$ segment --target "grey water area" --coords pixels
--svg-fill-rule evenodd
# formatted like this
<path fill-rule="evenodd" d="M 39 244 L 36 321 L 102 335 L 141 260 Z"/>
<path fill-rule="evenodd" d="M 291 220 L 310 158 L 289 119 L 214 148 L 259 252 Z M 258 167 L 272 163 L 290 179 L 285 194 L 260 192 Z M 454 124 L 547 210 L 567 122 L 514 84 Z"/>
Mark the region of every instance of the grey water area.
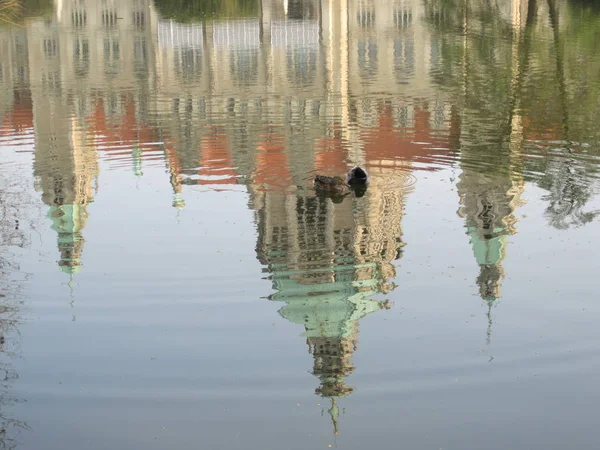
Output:
<path fill-rule="evenodd" d="M 600 8 L 584 0 L 275 0 L 22 2 L 8 21 L 0 7 L 0 449 L 361 449 L 376 448 L 445 449 L 592 449 L 600 443 L 597 421 L 600 351 L 598 254 L 600 213 Z M 314 175 L 342 176 L 355 165 L 365 168 L 371 180 L 365 192 L 334 196 L 314 190 Z"/>

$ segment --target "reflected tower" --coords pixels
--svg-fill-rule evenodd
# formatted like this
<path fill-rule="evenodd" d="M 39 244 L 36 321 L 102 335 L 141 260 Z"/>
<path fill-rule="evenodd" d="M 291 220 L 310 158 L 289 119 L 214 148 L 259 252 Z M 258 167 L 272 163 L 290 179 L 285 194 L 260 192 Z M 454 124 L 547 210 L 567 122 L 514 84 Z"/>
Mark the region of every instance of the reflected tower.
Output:
<path fill-rule="evenodd" d="M 459 216 L 465 219 L 465 226 L 470 239 L 474 255 L 479 268 L 479 274 L 476 280 L 479 290 L 479 295 L 488 305 L 488 318 L 489 322 L 487 338 L 489 344 L 491 336 L 491 308 L 493 304 L 501 295 L 501 284 L 504 277 L 504 271 L 502 263 L 506 253 L 506 237 L 517 232 L 515 225 L 518 219 L 514 216 L 515 209 L 522 204 L 521 196 L 524 190 L 524 183 L 519 179 L 512 179 L 507 165 L 502 172 L 482 171 L 468 163 L 468 150 L 463 154 L 462 163 L 463 171 L 457 184 L 457 188 L 460 200 Z M 508 158 L 506 164 L 511 164 Z"/>
<path fill-rule="evenodd" d="M 511 102 L 506 106 L 503 98 L 500 102 L 493 87 L 501 81 L 479 84 L 477 69 L 462 72 L 462 83 L 470 85 L 471 89 L 461 92 L 461 101 L 465 106 L 461 112 L 453 111 L 458 128 L 455 145 L 460 151 L 460 165 L 462 170 L 457 187 L 460 205 L 458 215 L 465 219 L 465 225 L 479 269 L 479 274 L 476 279 L 480 297 L 488 304 L 488 320 L 487 343 L 491 338 L 491 309 L 495 301 L 501 297 L 501 287 L 504 276 L 503 261 L 506 254 L 507 236 L 517 233 L 515 210 L 525 202 L 521 199 L 524 189 L 523 166 L 523 128 L 519 98 L 523 76 L 523 62 L 528 58 L 522 52 L 520 35 L 521 19 L 526 10 L 521 2 L 516 1 L 511 4 L 505 3 L 506 13 L 512 9 L 511 20 L 515 31 L 512 48 L 503 48 L 510 60 L 509 70 L 498 74 L 510 83 Z M 471 56 L 471 47 L 465 46 L 463 56 Z M 471 62 L 470 67 L 485 67 L 481 64 Z"/>
<path fill-rule="evenodd" d="M 42 201 L 49 206 L 48 215 L 52 222 L 52 228 L 58 233 L 57 242 L 60 255 L 59 266 L 63 272 L 71 274 L 79 271 L 84 241 L 82 233 L 88 216 L 87 206 L 93 199 L 93 185 L 99 173 L 97 152 L 95 148 L 87 145 L 83 129 L 70 113 L 71 109 L 63 90 L 61 65 L 57 31 L 53 24 L 43 29 L 43 39 L 36 45 L 30 45 L 29 51 L 32 79 L 31 84 L 41 86 L 32 91 L 33 107 L 33 118 L 35 133 L 35 150 L 34 173 L 36 180 L 36 188 L 42 191 Z"/>
<path fill-rule="evenodd" d="M 59 266 L 63 272 L 71 274 L 78 272 L 81 262 L 84 240 L 82 232 L 88 217 L 87 206 L 93 199 L 93 187 L 99 173 L 96 148 L 85 145 L 83 133 L 75 129 L 75 124 L 64 122 L 64 114 L 55 110 L 55 104 L 45 111 L 51 111 L 50 118 L 40 110 L 40 103 L 36 101 L 35 113 L 36 139 L 36 149 L 34 167 L 34 172 L 38 182 L 38 187 L 42 192 L 42 199 L 49 207 L 48 217 L 52 220 L 52 229 L 58 233 L 57 242 L 60 255 Z"/>
<path fill-rule="evenodd" d="M 107 148 L 116 142 L 131 145 L 132 164 L 136 175 L 141 175 L 140 166 L 144 148 L 153 148 L 156 140 L 147 123 L 147 87 L 152 84 L 155 64 L 153 46 L 157 20 L 150 0 L 127 2 L 81 0 L 76 2 L 55 1 L 53 15 L 45 19 L 32 20 L 27 27 L 27 47 L 30 84 L 35 87 L 32 91 L 35 144 L 34 172 L 43 201 L 48 205 L 52 228 L 58 233 L 58 247 L 61 255 L 59 265 L 64 272 L 73 273 L 79 270 L 84 241 L 82 233 L 88 216 L 87 206 L 93 199 L 93 186 L 98 174 L 98 161 L 97 146 L 111 156 Z M 116 93 L 123 90 L 136 92 L 122 95 Z"/>
<path fill-rule="evenodd" d="M 258 230 L 257 257 L 271 277 L 274 292 L 269 299 L 284 303 L 279 312 L 283 318 L 303 326 L 307 346 L 313 358 L 312 372 L 320 381 L 315 393 L 331 401 L 330 415 L 333 423 L 334 433 L 338 434 L 338 414 L 337 400 L 354 392 L 345 380 L 354 370 L 352 357 L 358 346 L 359 319 L 373 312 L 391 307 L 390 301 L 377 301 L 370 299 L 374 295 L 387 292 L 396 286 L 391 282 L 396 273 L 392 262 L 401 252 L 401 206 L 383 208 L 377 191 L 360 198 L 347 198 L 340 203 L 306 193 L 294 185 L 285 149 L 276 139 L 265 139 L 260 151 L 268 153 L 269 158 L 258 158 L 250 189 L 251 207 L 255 210 Z M 328 145 L 316 151 L 315 163 L 336 156 L 318 154 L 332 150 Z M 344 156 L 340 150 L 339 155 L 340 163 Z M 279 183 L 269 182 L 274 177 Z"/>
<path fill-rule="evenodd" d="M 360 216 L 352 213 L 358 202 L 347 201 L 336 205 L 330 199 L 269 191 L 256 201 L 259 234 L 256 255 L 270 275 L 275 293 L 270 296 L 271 300 L 285 303 L 279 312 L 283 318 L 303 326 L 307 344 L 313 359 L 312 373 L 320 380 L 315 393 L 332 401 L 331 412 L 334 425 L 334 432 L 338 432 L 336 400 L 351 393 L 354 389 L 346 383 L 346 377 L 355 371 L 351 359 L 358 346 L 358 324 L 360 319 L 368 314 L 390 306 L 389 301 L 372 301 L 369 297 L 385 291 L 390 284 L 388 277 L 395 274 L 386 270 L 389 263 L 377 254 L 366 254 L 369 244 L 356 238 L 369 228 L 358 224 Z"/>

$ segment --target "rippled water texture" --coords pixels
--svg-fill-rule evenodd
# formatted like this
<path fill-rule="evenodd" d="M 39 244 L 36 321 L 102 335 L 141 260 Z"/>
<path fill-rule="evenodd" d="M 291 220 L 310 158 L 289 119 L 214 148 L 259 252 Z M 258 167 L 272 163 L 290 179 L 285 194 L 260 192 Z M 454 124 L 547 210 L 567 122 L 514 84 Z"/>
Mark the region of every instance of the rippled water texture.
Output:
<path fill-rule="evenodd" d="M 600 441 L 596 422 L 600 352 L 598 263 L 600 136 L 600 10 L 594 1 L 576 0 L 76 0 L 0 0 L 0 448 L 25 449 L 388 449 L 595 449 Z M 342 176 L 356 164 L 368 169 L 369 187 L 335 194 L 314 190 L 314 175 Z"/>

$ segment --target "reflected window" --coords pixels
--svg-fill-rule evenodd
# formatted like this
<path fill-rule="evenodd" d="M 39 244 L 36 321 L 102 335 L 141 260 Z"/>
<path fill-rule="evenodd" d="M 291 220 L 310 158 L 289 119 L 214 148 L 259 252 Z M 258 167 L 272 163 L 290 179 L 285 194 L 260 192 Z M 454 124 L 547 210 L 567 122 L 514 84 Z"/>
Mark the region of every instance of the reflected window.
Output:
<path fill-rule="evenodd" d="M 44 55 L 47 57 L 55 57 L 58 53 L 58 49 L 57 40 L 53 37 L 48 37 L 43 39 L 43 45 Z"/>
<path fill-rule="evenodd" d="M 101 15 L 102 25 L 106 28 L 108 29 L 116 27 L 117 21 L 117 14 L 116 10 L 112 9 L 103 9 Z"/>
<path fill-rule="evenodd" d="M 201 24 L 186 25 L 178 24 L 171 22 L 166 22 L 160 21 L 158 25 L 158 42 L 161 47 L 172 49 L 170 48 L 186 47 L 201 48 L 203 43 L 203 29 Z"/>
<path fill-rule="evenodd" d="M 447 117 L 445 106 L 446 105 L 437 103 L 434 107 L 433 113 L 431 118 L 432 124 L 431 124 L 433 129 L 442 129 L 446 128 L 446 122 L 447 124 L 446 115 Z"/>
<path fill-rule="evenodd" d="M 430 53 L 431 59 L 431 63 L 433 67 L 437 67 L 439 65 L 440 59 L 440 44 L 439 40 L 435 39 L 434 38 L 431 42 Z"/>
<path fill-rule="evenodd" d="M 47 89 L 52 90 L 56 90 L 60 88 L 60 75 L 58 71 L 44 71 L 42 74 L 42 86 Z"/>
<path fill-rule="evenodd" d="M 199 79 L 202 75 L 203 65 L 202 56 L 202 52 L 200 48 L 176 48 L 173 53 L 174 57 L 174 63 L 175 73 L 184 80 L 189 81 Z"/>
<path fill-rule="evenodd" d="M 394 23 L 397 28 L 401 29 L 405 29 L 410 27 L 412 23 L 412 12 L 409 8 L 401 7 L 394 10 Z"/>
<path fill-rule="evenodd" d="M 25 70 L 25 66 L 21 65 L 17 67 L 17 80 L 22 83 L 26 82 L 25 81 L 25 75 L 26 71 Z"/>
<path fill-rule="evenodd" d="M 82 92 L 77 95 L 77 115 L 79 119 L 83 120 L 90 115 L 91 108 L 90 97 Z"/>
<path fill-rule="evenodd" d="M 405 105 L 397 107 L 396 120 L 396 126 L 400 128 L 413 128 L 413 111 L 411 107 Z"/>
<path fill-rule="evenodd" d="M 197 104 L 197 108 L 198 116 L 200 120 L 206 120 L 207 112 L 206 101 L 207 100 L 203 97 L 198 100 Z M 260 117 L 260 114 L 256 115 Z"/>
<path fill-rule="evenodd" d="M 145 63 L 147 60 L 147 55 L 146 38 L 137 36 L 134 41 L 134 60 Z"/>
<path fill-rule="evenodd" d="M 179 115 L 180 103 L 181 103 L 179 97 L 176 97 L 172 99 L 172 110 L 175 115 Z"/>
<path fill-rule="evenodd" d="M 230 70 L 233 77 L 237 83 L 246 86 L 255 84 L 258 76 L 258 50 L 254 49 L 250 50 L 238 50 L 230 52 Z"/>
<path fill-rule="evenodd" d="M 72 26 L 75 28 L 83 28 L 86 26 L 87 22 L 87 14 L 84 8 L 74 8 L 71 14 L 71 18 Z"/>
<path fill-rule="evenodd" d="M 89 42 L 87 38 L 75 38 L 73 42 L 73 59 L 75 70 L 75 74 L 79 77 L 83 77 L 87 75 L 89 71 L 90 62 L 89 47 Z"/>
<path fill-rule="evenodd" d="M 105 38 L 103 42 L 105 74 L 113 76 L 119 74 L 120 64 L 120 41 L 116 38 Z"/>
<path fill-rule="evenodd" d="M 104 58 L 107 60 L 120 60 L 120 43 L 118 39 L 114 38 L 104 38 Z"/>
<path fill-rule="evenodd" d="M 321 105 L 321 104 L 320 100 L 314 100 L 312 104 L 312 115 L 315 117 L 320 117 Z"/>
<path fill-rule="evenodd" d="M 287 52 L 288 79 L 291 83 L 297 86 L 308 86 L 313 84 L 316 77 L 317 67 L 317 53 L 315 49 L 309 48 L 299 48 L 299 47 Z"/>
<path fill-rule="evenodd" d="M 133 47 L 134 69 L 136 76 L 141 79 L 145 79 L 148 73 L 148 55 L 146 38 L 142 36 L 137 36 L 134 40 Z"/>
<path fill-rule="evenodd" d="M 137 29 L 142 30 L 145 28 L 145 12 L 142 10 L 136 10 L 133 12 L 133 16 L 132 21 L 134 25 Z"/>
<path fill-rule="evenodd" d="M 362 126 L 369 127 L 373 127 L 377 126 L 377 122 L 378 118 L 377 113 L 377 103 L 373 102 L 368 98 L 364 98 L 360 103 L 360 122 Z"/>
<path fill-rule="evenodd" d="M 136 107 L 135 112 L 136 118 L 136 122 L 140 123 L 141 122 L 146 122 L 148 119 L 148 112 L 149 108 L 148 104 L 149 96 L 145 93 L 141 91 L 137 91 L 135 101 Z"/>
<path fill-rule="evenodd" d="M 396 76 L 399 81 L 404 80 L 414 74 L 414 41 L 412 39 L 396 39 L 394 42 L 394 67 Z"/>
<path fill-rule="evenodd" d="M 376 42 L 371 40 L 367 41 L 360 40 L 358 43 L 358 57 L 359 73 L 362 79 L 366 79 L 374 77 L 377 73 L 378 59 L 378 50 Z"/>
<path fill-rule="evenodd" d="M 375 24 L 375 12 L 373 4 L 371 2 L 359 1 L 358 8 L 357 17 L 357 21 L 360 26 L 364 28 L 372 28 Z"/>
<path fill-rule="evenodd" d="M 104 108 L 106 116 L 111 117 L 118 117 L 123 115 L 122 106 L 117 95 L 114 93 L 110 93 L 107 99 L 104 103 Z"/>
<path fill-rule="evenodd" d="M 16 55 L 21 55 L 25 53 L 25 45 L 22 38 L 19 36 L 17 36 L 14 41 L 14 51 Z"/>

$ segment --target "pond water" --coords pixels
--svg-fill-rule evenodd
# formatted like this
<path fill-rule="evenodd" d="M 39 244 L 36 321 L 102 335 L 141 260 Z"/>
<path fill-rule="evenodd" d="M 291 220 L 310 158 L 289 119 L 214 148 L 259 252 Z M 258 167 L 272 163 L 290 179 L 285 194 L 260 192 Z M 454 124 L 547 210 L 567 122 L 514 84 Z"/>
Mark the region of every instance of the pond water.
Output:
<path fill-rule="evenodd" d="M 20 449 L 354 449 L 406 447 L 412 449 L 590 449 L 600 442 L 596 421 L 600 351 L 597 250 L 600 219 L 600 9 L 585 0 L 399 0 L 53 1 L 24 1 L 22 11 L 0 0 L 0 377 L 0 447 Z M 317 195 L 311 183 L 315 175 L 342 176 L 356 164 L 366 168 L 371 178 L 367 190 L 337 197 Z"/>

